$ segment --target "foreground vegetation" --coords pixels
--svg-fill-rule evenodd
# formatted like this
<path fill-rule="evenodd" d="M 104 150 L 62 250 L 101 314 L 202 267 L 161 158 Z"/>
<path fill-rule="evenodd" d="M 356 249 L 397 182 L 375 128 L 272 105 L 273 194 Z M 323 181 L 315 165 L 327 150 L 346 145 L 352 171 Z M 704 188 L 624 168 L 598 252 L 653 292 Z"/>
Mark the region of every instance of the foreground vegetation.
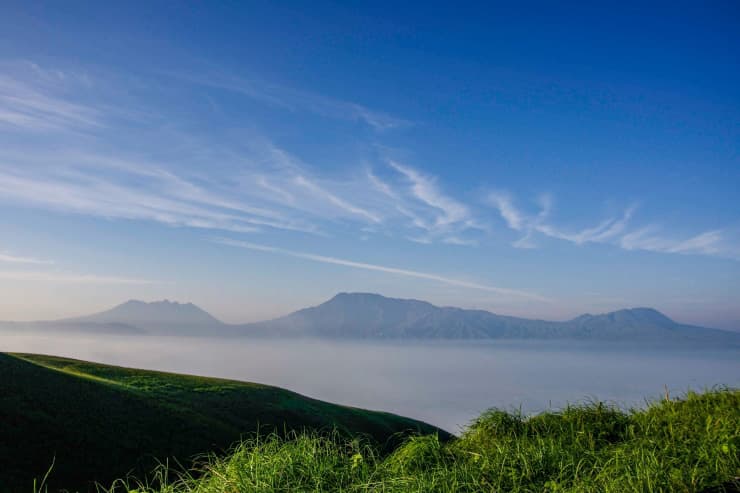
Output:
<path fill-rule="evenodd" d="M 347 439 L 339 434 L 298 433 L 285 436 L 272 435 L 246 440 L 225 457 L 209 456 L 197 468 L 174 475 L 171 468 L 161 467 L 149 485 L 130 480 L 117 482 L 108 491 L 134 491 L 148 493 L 316 492 L 323 491 L 363 492 L 659 492 L 737 491 L 740 468 L 740 391 L 718 390 L 702 394 L 690 393 L 680 400 L 664 400 L 643 410 L 625 413 L 600 403 L 587 404 L 525 418 L 518 414 L 492 410 L 479 417 L 460 438 L 446 443 L 434 435 L 412 437 L 390 454 L 384 456 L 372 443 Z"/>
<path fill-rule="evenodd" d="M 333 405 L 273 387 L 223 380 L 130 369 L 48 356 L 0 354 L 0 492 L 54 492 L 66 488 L 72 491 L 163 493 L 318 492 L 604 492 L 657 491 L 701 492 L 740 491 L 740 390 L 723 389 L 656 402 L 645 409 L 625 412 L 601 403 L 590 403 L 528 417 L 498 410 L 486 411 L 458 438 L 423 423 L 398 416 Z M 53 462 L 48 478 L 43 476 Z"/>
<path fill-rule="evenodd" d="M 192 456 L 209 452 L 223 453 L 242 438 L 261 430 L 262 434 L 277 430 L 283 435 L 296 431 L 338 430 L 339 435 L 349 438 L 360 435 L 389 449 L 401 443 L 404 432 L 445 433 L 436 428 L 408 418 L 326 403 L 275 387 L 225 380 L 130 369 L 50 356 L 0 354 L 0 493 L 31 492 L 34 478 L 40 481 L 53 462 L 54 466 L 43 488 L 51 492 L 64 488 L 74 491 L 95 491 L 95 482 L 106 483 L 130 473 L 144 478 L 161 460 L 190 466 Z"/>

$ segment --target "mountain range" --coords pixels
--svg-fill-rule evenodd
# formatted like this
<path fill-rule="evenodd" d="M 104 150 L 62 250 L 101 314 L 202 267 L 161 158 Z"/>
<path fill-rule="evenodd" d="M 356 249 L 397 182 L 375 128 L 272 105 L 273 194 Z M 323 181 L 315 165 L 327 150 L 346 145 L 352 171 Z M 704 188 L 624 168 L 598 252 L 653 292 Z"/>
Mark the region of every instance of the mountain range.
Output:
<path fill-rule="evenodd" d="M 620 341 L 689 341 L 740 345 L 740 333 L 681 324 L 652 308 L 631 308 L 598 315 L 585 314 L 567 321 L 547 321 L 499 315 L 488 311 L 436 306 L 420 300 L 391 298 L 369 293 L 340 293 L 322 304 L 294 312 L 286 316 L 267 321 L 244 324 L 226 324 L 191 303 L 182 304 L 165 300 L 151 303 L 132 300 L 100 313 L 58 321 L 0 323 L 0 328 L 62 330 L 103 333 L 204 336 L 305 337 L 340 339 L 562 339 Z"/>

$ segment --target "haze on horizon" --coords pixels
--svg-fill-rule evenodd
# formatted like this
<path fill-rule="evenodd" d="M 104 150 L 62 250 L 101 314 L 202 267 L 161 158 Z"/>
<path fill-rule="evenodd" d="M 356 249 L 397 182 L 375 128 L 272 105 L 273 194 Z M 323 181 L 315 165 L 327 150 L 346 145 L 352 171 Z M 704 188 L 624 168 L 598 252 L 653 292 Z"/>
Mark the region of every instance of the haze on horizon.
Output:
<path fill-rule="evenodd" d="M 0 11 L 0 320 L 54 319 L 95 313 L 130 299 L 191 301 L 226 322 L 260 321 L 323 302 L 341 291 L 369 292 L 524 317 L 556 320 L 638 306 L 651 306 L 684 323 L 740 330 L 740 85 L 738 7 L 732 4 L 699 5 L 674 11 L 616 6 L 610 14 L 582 5 L 577 13 L 557 6 L 541 8 L 542 18 L 498 6 L 472 12 L 467 8 L 430 6 L 421 11 L 409 6 L 325 7 L 303 3 L 212 5 L 185 2 L 176 11 L 162 4 L 69 4 L 5 2 Z"/>

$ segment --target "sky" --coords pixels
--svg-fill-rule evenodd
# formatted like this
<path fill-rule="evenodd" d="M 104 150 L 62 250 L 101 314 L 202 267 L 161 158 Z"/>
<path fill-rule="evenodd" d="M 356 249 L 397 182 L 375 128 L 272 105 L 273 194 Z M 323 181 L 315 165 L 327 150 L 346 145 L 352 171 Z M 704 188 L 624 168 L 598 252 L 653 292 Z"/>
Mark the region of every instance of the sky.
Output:
<path fill-rule="evenodd" d="M 733 2 L 672 3 L 589 6 L 570 4 L 488 5 L 436 3 L 230 2 L 4 2 L 0 6 L 0 320 L 57 319 L 102 310 L 129 299 L 190 301 L 228 322 L 258 321 L 322 302 L 341 291 L 363 291 L 535 318 L 559 319 L 635 306 L 651 306 L 682 322 L 740 330 L 740 8 Z"/>

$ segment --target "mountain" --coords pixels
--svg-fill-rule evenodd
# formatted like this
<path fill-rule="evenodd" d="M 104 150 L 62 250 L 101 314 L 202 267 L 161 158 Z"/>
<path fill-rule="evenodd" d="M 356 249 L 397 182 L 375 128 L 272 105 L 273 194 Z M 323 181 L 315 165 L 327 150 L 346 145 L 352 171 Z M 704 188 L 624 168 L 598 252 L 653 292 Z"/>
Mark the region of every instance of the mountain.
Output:
<path fill-rule="evenodd" d="M 186 335 L 202 334 L 223 329 L 225 324 L 192 303 L 180 303 L 167 300 L 154 302 L 146 302 L 135 300 L 130 300 L 107 311 L 87 316 L 59 321 L 65 324 L 102 325 L 116 325 L 139 328 L 145 331 Z"/>
<path fill-rule="evenodd" d="M 100 333 L 211 336 L 310 337 L 340 339 L 570 339 L 599 341 L 666 342 L 701 342 L 740 345 L 740 333 L 681 324 L 652 308 L 633 308 L 597 315 L 585 314 L 568 321 L 546 321 L 499 315 L 486 311 L 437 306 L 420 300 L 390 298 L 370 293 L 341 293 L 324 303 L 273 320 L 239 325 L 226 324 L 191 303 L 182 304 L 165 300 L 151 303 L 132 300 L 106 311 L 88 316 L 47 322 L 0 324 L 0 328 L 46 330 L 80 331 Z"/>
<path fill-rule="evenodd" d="M 18 330 L 80 332 L 86 333 L 142 335 L 150 334 L 165 335 L 189 335 L 193 336 L 222 335 L 228 333 L 228 326 L 192 303 L 180 303 L 167 300 L 152 302 L 130 300 L 111 309 L 98 313 L 86 316 L 49 321 L 21 322 L 0 322 L 0 329 Z"/>
<path fill-rule="evenodd" d="M 440 307 L 418 300 L 388 298 L 377 294 L 363 293 L 340 293 L 330 300 L 318 306 L 304 309 L 274 320 L 242 326 L 243 333 L 295 336 L 369 338 L 430 338 L 461 339 L 503 337 L 516 337 L 522 335 L 525 327 L 528 335 L 545 335 L 553 323 L 502 316 L 480 310 L 467 310 L 449 307 Z"/>
<path fill-rule="evenodd" d="M 141 477 L 150 473 L 155 465 L 169 459 L 172 465 L 176 459 L 186 466 L 194 455 L 224 451 L 241 438 L 258 430 L 262 433 L 336 429 L 349 436 L 369 436 L 381 445 L 391 446 L 400 442 L 405 432 L 438 433 L 442 439 L 451 437 L 448 433 L 425 423 L 391 414 L 337 405 L 309 398 L 284 389 L 259 384 L 125 368 L 50 356 L 0 353 L 0 492 L 33 491 L 33 478 L 41 479 L 54 462 L 48 484 L 50 492 L 65 488 L 75 491 L 97 491 L 90 482 L 98 481 L 107 487 L 114 479 L 132 472 Z"/>
<path fill-rule="evenodd" d="M 740 345 L 740 333 L 698 327 L 677 323 L 656 310 L 649 308 L 626 309 L 600 315 L 583 315 L 569 321 L 559 322 L 504 316 L 481 310 L 472 310 L 450 307 L 439 307 L 423 301 L 391 298 L 369 293 L 341 293 L 321 305 L 297 311 L 284 317 L 264 322 L 242 325 L 238 332 L 247 335 L 372 339 L 380 338 L 389 339 L 575 339 L 621 341 L 720 341 Z"/>

